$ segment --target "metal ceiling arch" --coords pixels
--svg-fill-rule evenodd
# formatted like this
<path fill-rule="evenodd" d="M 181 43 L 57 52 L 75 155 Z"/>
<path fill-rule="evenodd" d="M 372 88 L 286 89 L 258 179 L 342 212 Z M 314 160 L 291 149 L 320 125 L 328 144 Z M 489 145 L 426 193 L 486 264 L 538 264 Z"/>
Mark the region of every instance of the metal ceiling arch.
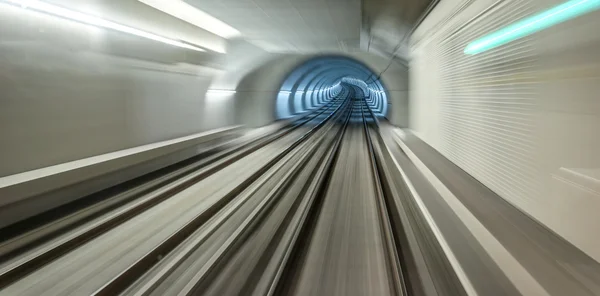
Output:
<path fill-rule="evenodd" d="M 367 86 L 369 90 L 366 99 L 369 106 L 375 114 L 381 117 L 385 117 L 387 113 L 387 106 L 388 102 L 387 97 L 385 93 L 385 90 L 382 85 L 378 84 L 371 84 L 376 87 L 371 87 Z M 332 79 L 335 81 L 341 80 L 344 78 L 349 78 L 348 76 L 338 76 Z M 359 86 L 358 84 L 354 83 L 345 82 L 346 84 L 350 84 L 355 86 Z M 372 100 L 373 97 L 377 97 L 377 100 Z M 356 77 L 351 77 L 352 78 Z"/>
<path fill-rule="evenodd" d="M 289 100 L 289 107 L 292 113 L 294 113 L 298 110 L 308 110 L 306 109 L 316 106 L 310 104 L 310 102 L 307 98 L 307 94 L 313 94 L 315 87 L 311 87 L 311 83 L 317 79 L 322 78 L 330 77 L 331 80 L 329 84 L 333 84 L 338 80 L 353 74 L 361 75 L 363 70 L 351 65 L 339 64 L 339 66 L 331 67 L 333 65 L 326 66 L 320 65 L 316 67 L 312 68 L 312 72 L 307 72 L 298 79 L 297 82 L 290 91 L 290 94 L 294 94 L 295 100 Z M 333 76 L 331 72 L 342 73 L 342 76 Z"/>
<path fill-rule="evenodd" d="M 298 71 L 294 71 L 295 76 L 288 80 L 295 82 L 289 91 L 291 95 L 296 97 L 288 102 L 290 110 L 294 113 L 298 110 L 305 110 L 310 107 L 306 103 L 305 98 L 307 93 L 312 93 L 312 89 L 306 87 L 308 83 L 319 77 L 326 77 L 328 76 L 327 72 L 334 70 L 339 71 L 346 68 L 349 72 L 353 72 L 360 73 L 361 69 L 337 62 L 334 62 L 336 66 L 330 63 L 329 64 L 325 61 L 318 61 L 313 65 L 309 64 L 305 67 L 301 66 L 302 70 Z"/>
<path fill-rule="evenodd" d="M 367 69 L 369 76 L 363 79 L 365 72 L 365 67 L 358 68 L 354 65 L 342 64 L 342 67 L 333 67 L 331 65 L 322 72 L 331 71 L 336 71 L 343 74 L 337 77 L 330 75 L 324 75 L 323 73 L 319 73 L 314 76 L 325 76 L 330 79 L 329 83 L 333 83 L 338 80 L 344 77 L 351 77 L 369 81 L 368 85 L 373 89 L 381 91 L 385 90 L 382 84 L 379 80 L 374 80 L 371 78 L 376 77 L 371 70 Z M 351 71 L 345 71 L 347 70 L 343 68 L 347 68 Z M 353 74 L 359 74 L 357 75 L 351 75 Z M 310 84 L 308 88 L 310 89 Z"/>
<path fill-rule="evenodd" d="M 381 116 L 385 116 L 387 109 L 387 98 L 383 85 L 377 81 L 378 82 L 373 82 L 369 85 L 366 85 L 369 89 L 367 100 L 372 110 L 377 114 Z M 349 72 L 340 71 L 341 75 L 334 76 L 332 75 L 325 76 L 328 81 L 328 86 L 344 78 L 357 78 L 352 76 L 348 75 Z M 338 73 L 338 71 L 335 72 Z"/>
<path fill-rule="evenodd" d="M 356 86 L 364 87 L 365 84 L 368 89 L 367 102 L 376 115 L 383 117 L 387 116 L 388 102 L 385 86 L 378 80 L 370 79 L 377 76 L 374 71 L 363 63 L 350 57 L 333 55 L 316 57 L 306 61 L 291 71 L 284 80 L 279 89 L 276 100 L 276 119 L 285 119 L 318 107 L 328 102 L 338 94 L 344 86 L 340 84 L 343 78 L 348 78 L 343 85 L 353 84 L 352 79 L 356 80 Z"/>
<path fill-rule="evenodd" d="M 318 65 L 311 69 L 310 75 L 303 75 L 301 79 L 296 79 L 296 77 L 292 76 L 287 79 L 287 81 L 297 83 L 291 87 L 295 87 L 300 90 L 311 89 L 305 84 L 311 84 L 304 81 L 309 81 L 316 77 L 328 76 L 330 78 L 333 76 L 329 75 L 325 75 L 324 72 L 332 71 L 336 71 L 342 73 L 341 77 L 356 77 L 360 78 L 365 77 L 365 73 L 371 73 L 373 72 L 363 66 L 359 66 L 343 62 L 341 63 L 337 62 L 335 64 L 331 63 L 324 65 Z M 369 84 L 378 90 L 383 90 L 383 86 L 377 81 L 372 81 L 372 76 L 370 75 L 366 77 L 371 83 Z M 318 69 L 321 72 L 317 72 Z"/>

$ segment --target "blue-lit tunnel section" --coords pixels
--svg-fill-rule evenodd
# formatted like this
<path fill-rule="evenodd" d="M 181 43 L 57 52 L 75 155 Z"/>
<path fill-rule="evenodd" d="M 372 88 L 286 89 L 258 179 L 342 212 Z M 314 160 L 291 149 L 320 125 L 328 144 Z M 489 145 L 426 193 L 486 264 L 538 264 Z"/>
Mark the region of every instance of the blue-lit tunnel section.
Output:
<path fill-rule="evenodd" d="M 347 57 L 327 56 L 309 60 L 292 71 L 283 82 L 277 95 L 276 104 L 276 115 L 278 119 L 285 119 L 321 106 L 342 94 L 343 88 L 351 85 L 360 88 L 370 108 L 376 116 L 385 117 L 388 109 L 388 101 L 383 84 L 377 79 L 378 75 L 359 61 Z"/>

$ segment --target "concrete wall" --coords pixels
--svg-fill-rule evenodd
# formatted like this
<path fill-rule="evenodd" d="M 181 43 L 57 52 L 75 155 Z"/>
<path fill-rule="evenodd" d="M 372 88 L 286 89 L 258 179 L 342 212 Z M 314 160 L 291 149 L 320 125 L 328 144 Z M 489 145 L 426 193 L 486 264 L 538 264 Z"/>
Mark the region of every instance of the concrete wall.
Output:
<path fill-rule="evenodd" d="M 205 93 L 218 70 L 202 66 L 218 60 L 217 54 L 195 52 L 120 33 L 87 26 L 2 4 L 0 10 L 0 123 L 0 177 L 96 155 L 187 135 L 216 127 L 233 124 L 233 117 L 229 111 L 231 100 L 205 100 Z"/>
<path fill-rule="evenodd" d="M 390 122 L 395 125 L 401 127 L 408 127 L 409 123 L 409 102 L 408 98 L 409 76 L 408 67 L 396 61 L 392 61 L 389 67 L 390 60 L 374 54 L 362 53 L 356 53 L 351 56 L 364 63 L 378 74 L 382 72 L 381 80 L 387 90 L 387 94 L 390 105 L 387 117 Z"/>
<path fill-rule="evenodd" d="M 600 35 L 596 33 L 600 22 L 600 12 L 594 12 L 483 54 L 469 57 L 461 52 L 469 42 L 514 21 L 561 3 L 559 0 L 463 1 L 447 0 L 440 3 L 415 33 L 412 40 L 410 111 L 411 115 L 410 126 L 420 137 L 470 174 L 504 198 L 573 243 L 594 258 L 600 261 L 600 240 L 596 234 L 600 219 L 596 212 L 600 207 L 600 176 L 600 135 L 597 130 L 600 125 L 600 102 L 597 95 L 600 91 Z"/>
<path fill-rule="evenodd" d="M 265 125 L 275 120 L 276 113 L 275 108 L 276 97 L 283 82 L 288 74 L 292 72 L 294 68 L 310 58 L 303 55 L 275 55 L 261 66 L 248 73 L 239 83 L 237 87 L 235 112 L 236 116 L 236 124 L 242 124 L 255 127 Z"/>
<path fill-rule="evenodd" d="M 144 5 L 135 0 L 118 1 L 114 0 L 52 0 L 51 2 L 175 39 L 182 39 L 218 51 L 226 47 L 228 54 L 220 54 L 210 51 L 203 53 L 174 47 L 138 37 L 85 25 L 8 5 L 0 4 L 0 125 L 0 177 L 177 137 L 234 124 L 261 126 L 272 122 L 275 117 L 275 98 L 283 80 L 296 66 L 317 55 L 289 55 L 269 53 L 242 40 L 225 40 Z M 403 127 L 407 122 L 406 70 L 393 64 L 382 77 L 392 104 L 389 117 L 391 121 Z M 388 60 L 369 54 L 348 55 L 364 63 L 378 73 L 387 68 Z M 208 88 L 238 90 L 235 95 L 205 95 Z"/>

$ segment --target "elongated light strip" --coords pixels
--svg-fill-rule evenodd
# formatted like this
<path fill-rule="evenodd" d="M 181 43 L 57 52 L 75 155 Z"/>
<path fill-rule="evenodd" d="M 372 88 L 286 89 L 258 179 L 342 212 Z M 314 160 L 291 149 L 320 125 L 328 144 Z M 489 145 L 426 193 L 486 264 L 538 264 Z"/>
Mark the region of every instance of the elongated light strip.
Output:
<path fill-rule="evenodd" d="M 240 35 L 239 31 L 218 19 L 181 0 L 138 0 L 138 1 L 191 24 L 224 38 L 228 39 Z"/>
<path fill-rule="evenodd" d="M 524 37 L 558 24 L 590 12 L 600 8 L 600 0 L 571 0 L 536 15 L 527 18 L 517 22 L 493 33 L 471 42 L 464 50 L 465 54 L 473 55 L 478 54 Z"/>
<path fill-rule="evenodd" d="M 134 35 L 170 45 L 197 51 L 206 51 L 198 47 L 182 42 L 160 36 L 147 32 L 115 23 L 101 18 L 68 9 L 37 0 L 1 0 L 4 2 L 22 7 L 24 9 L 29 9 L 34 11 L 41 12 L 86 24 L 104 28 L 112 29 L 117 31 Z"/>

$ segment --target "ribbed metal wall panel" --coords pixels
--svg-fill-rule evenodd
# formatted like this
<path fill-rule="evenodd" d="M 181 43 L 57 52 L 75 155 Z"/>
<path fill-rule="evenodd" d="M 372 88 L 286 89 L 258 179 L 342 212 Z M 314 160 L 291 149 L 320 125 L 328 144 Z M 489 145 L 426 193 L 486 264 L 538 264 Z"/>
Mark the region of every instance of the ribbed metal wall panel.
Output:
<path fill-rule="evenodd" d="M 459 10 L 444 22 L 448 24 L 430 38 L 413 45 L 413 50 L 419 52 L 410 65 L 421 68 L 413 76 L 417 81 L 413 86 L 421 96 L 434 96 L 426 99 L 432 104 L 437 104 L 429 110 L 435 126 L 422 138 L 460 167 L 503 197 L 519 207 L 526 208 L 539 201 L 539 182 L 534 158 L 536 149 L 533 138 L 536 92 L 535 82 L 531 77 L 536 64 L 532 39 L 525 38 L 486 52 L 475 55 L 466 55 L 464 50 L 468 43 L 532 14 L 533 8 L 528 0 L 498 1 L 474 17 Z"/>
<path fill-rule="evenodd" d="M 600 114 L 600 33 L 600 10 L 595 10 L 492 50 L 473 56 L 463 54 L 465 47 L 471 42 L 525 17 L 542 12 L 566 2 L 565 0 L 445 0 L 440 2 L 414 33 L 411 38 L 410 82 L 410 126 L 418 136 L 474 177 L 504 198 L 566 239 L 600 262 L 600 237 L 595 234 L 600 223 L 600 217 L 597 213 L 600 206 Z"/>

